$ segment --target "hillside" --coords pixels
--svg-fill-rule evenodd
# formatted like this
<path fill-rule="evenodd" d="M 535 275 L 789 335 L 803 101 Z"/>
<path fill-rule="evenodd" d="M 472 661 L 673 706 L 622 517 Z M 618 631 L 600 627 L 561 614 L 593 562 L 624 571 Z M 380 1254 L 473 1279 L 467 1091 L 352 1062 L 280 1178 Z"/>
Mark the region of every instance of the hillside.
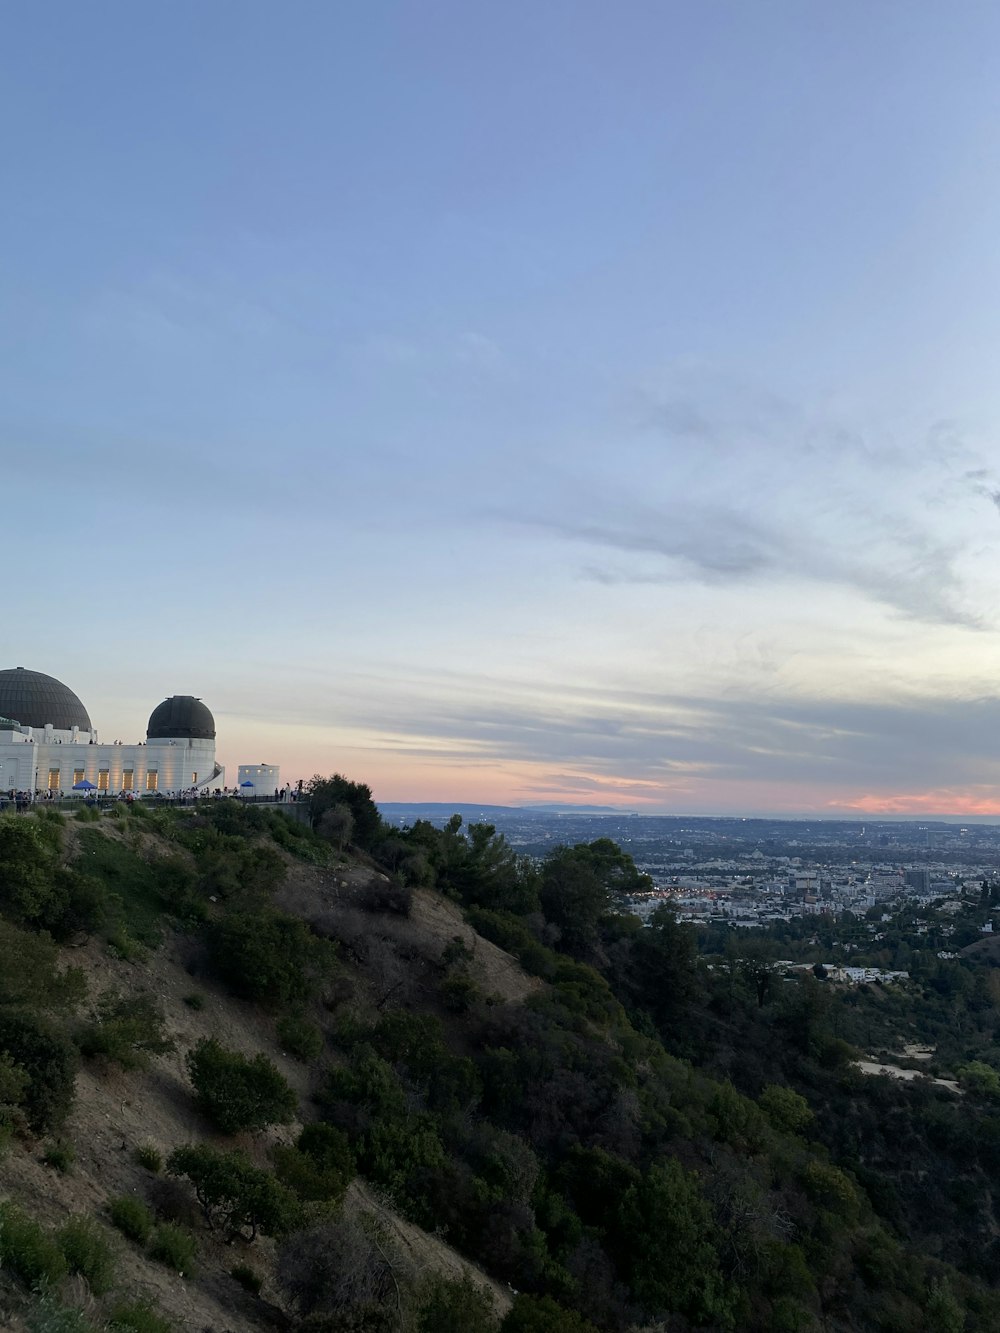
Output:
<path fill-rule="evenodd" d="M 991 1279 L 886 1209 L 877 1172 L 839 1149 L 816 1114 L 833 1097 L 865 1099 L 848 1044 L 829 1031 L 811 979 L 761 1009 L 750 966 L 732 969 L 726 988 L 698 963 L 690 935 L 664 915 L 649 931 L 607 910 L 637 876 L 628 858 L 607 841 L 555 851 L 540 868 L 517 858 L 488 826 L 384 829 L 364 787 L 335 778 L 313 790 L 316 833 L 277 815 L 218 801 L 196 811 L 118 809 L 102 818 L 35 815 L 0 818 L 0 1125 L 6 1125 L 0 1183 L 0 1322 L 25 1329 L 244 1330 L 518 1330 L 762 1329 L 989 1329 L 1000 1322 Z"/>

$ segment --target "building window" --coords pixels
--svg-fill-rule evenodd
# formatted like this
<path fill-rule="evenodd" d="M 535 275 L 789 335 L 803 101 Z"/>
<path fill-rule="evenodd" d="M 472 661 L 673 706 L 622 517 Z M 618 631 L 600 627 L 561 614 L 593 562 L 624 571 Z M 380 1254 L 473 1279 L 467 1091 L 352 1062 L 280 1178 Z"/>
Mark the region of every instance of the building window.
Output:
<path fill-rule="evenodd" d="M 192 786 L 197 784 L 198 776 L 197 772 L 193 772 L 191 778 L 191 782 Z"/>
<path fill-rule="evenodd" d="M 109 769 L 100 769 L 98 776 L 98 790 L 103 791 L 107 791 L 109 788 Z"/>
<path fill-rule="evenodd" d="M 73 785 L 75 786 L 83 781 L 85 777 L 85 770 L 82 768 L 75 768 L 73 774 Z"/>
<path fill-rule="evenodd" d="M 156 791 L 158 786 L 158 774 L 156 770 L 149 770 L 146 775 L 146 791 Z"/>
<path fill-rule="evenodd" d="M 133 791 L 134 787 L 134 771 L 131 769 L 124 769 L 122 776 L 122 790 L 129 792 Z"/>
<path fill-rule="evenodd" d="M 58 790 L 60 786 L 60 770 L 57 768 L 50 768 L 48 775 L 48 791 Z"/>

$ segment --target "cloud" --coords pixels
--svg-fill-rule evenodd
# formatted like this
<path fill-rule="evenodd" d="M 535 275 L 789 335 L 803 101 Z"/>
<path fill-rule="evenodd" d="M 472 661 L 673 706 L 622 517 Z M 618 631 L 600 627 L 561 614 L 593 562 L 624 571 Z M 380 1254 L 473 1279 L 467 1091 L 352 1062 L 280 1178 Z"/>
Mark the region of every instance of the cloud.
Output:
<path fill-rule="evenodd" d="M 408 761 L 419 759 L 446 767 L 514 768 L 527 774 L 523 792 L 597 791 L 666 806 L 678 792 L 699 792 L 707 809 L 712 788 L 780 784 L 801 789 L 803 802 L 813 792 L 820 806 L 835 795 L 839 805 L 868 793 L 1000 787 L 1000 759 L 993 740 L 1000 731 L 1000 699 L 987 695 L 964 697 L 899 692 L 881 699 L 771 696 L 746 690 L 715 697 L 705 694 L 633 689 L 544 687 L 490 678 L 442 678 L 411 676 L 405 685 L 361 678 L 339 682 L 335 698 L 325 691 L 322 704 L 300 688 L 296 692 L 304 721 L 354 736 L 371 752 Z M 295 723 L 295 714 L 282 709 L 286 722 Z"/>
<path fill-rule="evenodd" d="M 814 601 L 817 587 L 844 589 L 905 619 L 977 630 L 993 627 L 992 606 L 972 542 L 976 529 L 969 493 L 985 497 L 1000 510 L 1000 481 L 992 480 L 954 422 L 931 422 L 920 436 L 901 442 L 890 429 L 865 428 L 829 409 L 808 411 L 766 392 L 701 369 L 668 374 L 664 386 L 634 391 L 627 400 L 616 443 L 599 458 L 583 452 L 572 470 L 533 467 L 530 499 L 518 493 L 493 513 L 513 526 L 526 526 L 618 559 L 587 559 L 581 569 L 583 579 L 606 584 L 786 585 Z"/>

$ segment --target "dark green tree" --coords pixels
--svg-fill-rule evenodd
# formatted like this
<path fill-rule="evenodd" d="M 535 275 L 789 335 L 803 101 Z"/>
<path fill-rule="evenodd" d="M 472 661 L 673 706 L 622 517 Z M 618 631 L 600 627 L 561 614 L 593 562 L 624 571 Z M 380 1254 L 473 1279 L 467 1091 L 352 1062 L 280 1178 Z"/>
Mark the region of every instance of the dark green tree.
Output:
<path fill-rule="evenodd" d="M 313 827 L 318 829 L 324 815 L 339 805 L 347 808 L 353 820 L 353 841 L 356 846 L 370 852 L 375 850 L 385 835 L 385 831 L 379 811 L 372 798 L 371 788 L 366 784 L 352 781 L 339 773 L 326 778 L 316 774 L 307 785 L 310 815 Z"/>
<path fill-rule="evenodd" d="M 298 1223 L 301 1210 L 293 1193 L 279 1182 L 272 1173 L 255 1166 L 243 1151 L 221 1152 L 208 1145 L 201 1144 L 178 1148 L 168 1158 L 168 1170 L 172 1174 L 185 1176 L 190 1180 L 207 1221 L 212 1226 L 221 1225 L 229 1236 L 241 1235 L 252 1242 L 259 1231 L 266 1235 L 277 1236 L 284 1234 Z"/>

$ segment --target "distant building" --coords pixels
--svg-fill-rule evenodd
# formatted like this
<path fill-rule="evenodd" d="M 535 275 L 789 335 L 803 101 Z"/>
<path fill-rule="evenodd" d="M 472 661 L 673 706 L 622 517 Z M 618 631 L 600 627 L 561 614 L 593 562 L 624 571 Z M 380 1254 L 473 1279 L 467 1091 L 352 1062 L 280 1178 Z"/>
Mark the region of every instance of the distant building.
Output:
<path fill-rule="evenodd" d="M 250 795 L 271 795 L 280 788 L 280 770 L 278 766 L 263 764 L 256 765 L 240 765 L 238 771 L 238 783 L 241 791 L 246 791 Z"/>
<path fill-rule="evenodd" d="M 136 744 L 100 743 L 85 706 L 72 690 L 48 675 L 19 667 L 0 671 L 0 791 L 84 796 L 91 792 L 117 794 L 199 790 L 208 791 L 225 783 L 225 770 L 215 761 L 215 724 L 211 712 L 197 697 L 182 695 L 170 697 L 156 706 L 150 716 L 145 741 Z"/>

